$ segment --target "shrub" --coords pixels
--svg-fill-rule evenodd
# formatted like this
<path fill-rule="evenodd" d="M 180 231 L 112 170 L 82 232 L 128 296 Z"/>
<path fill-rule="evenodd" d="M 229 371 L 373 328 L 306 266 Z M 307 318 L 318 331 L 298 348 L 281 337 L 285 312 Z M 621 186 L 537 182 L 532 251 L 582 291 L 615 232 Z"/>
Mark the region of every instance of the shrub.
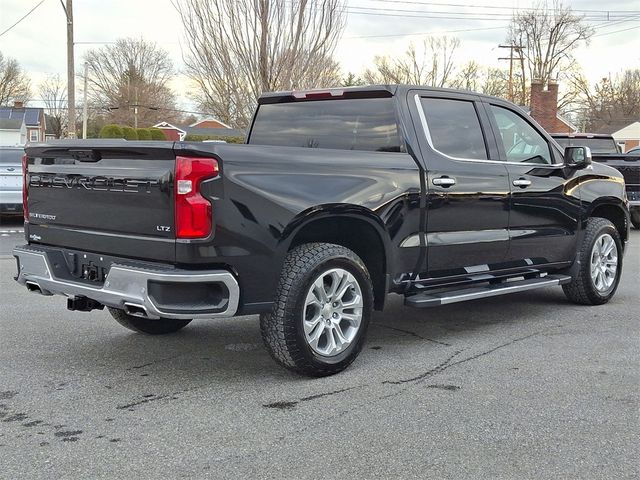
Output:
<path fill-rule="evenodd" d="M 228 143 L 239 144 L 244 144 L 244 137 L 238 136 L 228 136 L 202 135 L 194 135 L 190 134 L 185 137 L 184 141 L 193 141 L 216 140 L 222 140 Z"/>
<path fill-rule="evenodd" d="M 123 126 L 122 129 L 124 138 L 127 140 L 138 140 L 138 135 L 136 129 L 133 128 L 128 126 Z"/>
<path fill-rule="evenodd" d="M 154 140 L 162 141 L 167 140 L 162 130 L 158 128 L 153 127 L 149 129 L 151 135 L 151 139 Z"/>
<path fill-rule="evenodd" d="M 152 138 L 149 129 L 145 128 L 138 128 L 137 131 L 138 140 L 151 140 Z"/>
<path fill-rule="evenodd" d="M 122 128 L 118 125 L 114 124 L 106 124 L 100 131 L 100 138 L 124 138 L 123 132 Z"/>

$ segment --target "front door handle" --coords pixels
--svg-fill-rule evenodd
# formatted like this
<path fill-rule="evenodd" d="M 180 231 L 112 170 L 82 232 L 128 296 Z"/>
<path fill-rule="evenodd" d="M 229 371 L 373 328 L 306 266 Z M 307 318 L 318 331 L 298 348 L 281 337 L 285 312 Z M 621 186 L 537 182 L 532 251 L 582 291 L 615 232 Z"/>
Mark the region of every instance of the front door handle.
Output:
<path fill-rule="evenodd" d="M 521 188 L 525 188 L 531 185 L 532 182 L 529 180 L 522 178 L 520 178 L 513 181 L 513 185 Z"/>
<path fill-rule="evenodd" d="M 456 182 L 455 178 L 445 177 L 447 176 L 441 176 L 443 177 L 435 178 L 431 181 L 434 185 L 441 186 L 446 188 L 452 186 L 456 184 Z"/>

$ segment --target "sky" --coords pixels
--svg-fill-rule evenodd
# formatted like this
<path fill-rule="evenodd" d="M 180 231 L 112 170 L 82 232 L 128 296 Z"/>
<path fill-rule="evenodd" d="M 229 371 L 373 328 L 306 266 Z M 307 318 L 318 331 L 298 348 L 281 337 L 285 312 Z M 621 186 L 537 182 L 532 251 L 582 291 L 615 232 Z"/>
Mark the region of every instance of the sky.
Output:
<path fill-rule="evenodd" d="M 536 0 L 346 0 L 348 13 L 346 28 L 334 55 L 345 72 L 360 73 L 371 66 L 376 55 L 401 55 L 411 42 L 421 43 L 427 35 L 445 35 L 458 37 L 462 43 L 456 54 L 456 63 L 463 64 L 472 59 L 485 66 L 508 66 L 497 58 L 508 56 L 508 51 L 497 47 L 505 41 L 509 17 L 515 10 L 535 6 Z M 181 108 L 194 109 L 189 97 L 190 83 L 180 71 L 182 64 L 182 42 L 181 26 L 170 0 L 74 0 L 74 14 L 76 71 L 81 71 L 83 54 L 88 50 L 123 37 L 142 37 L 157 44 L 168 51 L 178 72 L 171 86 L 177 92 Z M 640 0 L 565 0 L 565 4 L 587 16 L 588 23 L 596 29 L 589 46 L 582 46 L 573 53 L 592 83 L 609 74 L 613 75 L 627 68 L 640 68 Z M 0 34 L 0 50 L 6 56 L 15 57 L 30 75 L 34 86 L 53 73 L 66 79 L 66 29 L 64 13 L 59 0 L 45 0 L 28 17 L 5 34 Z M 0 32 L 4 31 L 37 4 L 40 0 L 0 0 Z M 38 105 L 36 87 L 31 105 Z"/>

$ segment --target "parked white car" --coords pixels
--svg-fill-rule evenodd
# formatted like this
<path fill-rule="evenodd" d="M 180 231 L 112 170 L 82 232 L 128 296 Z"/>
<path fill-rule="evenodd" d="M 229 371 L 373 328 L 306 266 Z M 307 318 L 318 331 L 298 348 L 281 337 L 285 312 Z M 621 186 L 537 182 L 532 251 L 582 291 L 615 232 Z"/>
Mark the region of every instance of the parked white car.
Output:
<path fill-rule="evenodd" d="M 23 211 L 22 158 L 24 154 L 23 148 L 19 147 L 0 147 L 0 214 L 5 214 L 22 215 Z"/>

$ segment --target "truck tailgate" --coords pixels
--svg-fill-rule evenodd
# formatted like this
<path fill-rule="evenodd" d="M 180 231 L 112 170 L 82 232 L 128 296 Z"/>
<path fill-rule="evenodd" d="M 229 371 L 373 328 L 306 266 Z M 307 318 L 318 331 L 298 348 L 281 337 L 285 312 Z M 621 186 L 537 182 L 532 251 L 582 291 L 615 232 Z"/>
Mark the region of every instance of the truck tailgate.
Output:
<path fill-rule="evenodd" d="M 26 232 L 30 242 L 93 251 L 109 255 L 174 262 L 175 258 L 173 179 L 175 160 L 172 142 L 74 141 L 56 144 L 36 145 L 26 147 L 28 159 L 28 214 Z"/>

